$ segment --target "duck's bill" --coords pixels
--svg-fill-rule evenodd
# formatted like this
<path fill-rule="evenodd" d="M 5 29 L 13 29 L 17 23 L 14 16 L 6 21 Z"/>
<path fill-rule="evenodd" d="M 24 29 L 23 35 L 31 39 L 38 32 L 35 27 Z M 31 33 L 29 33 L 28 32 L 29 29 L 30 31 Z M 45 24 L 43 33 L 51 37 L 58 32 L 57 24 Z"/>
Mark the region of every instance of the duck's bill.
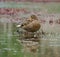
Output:
<path fill-rule="evenodd" d="M 21 25 L 17 25 L 16 27 L 21 27 Z"/>

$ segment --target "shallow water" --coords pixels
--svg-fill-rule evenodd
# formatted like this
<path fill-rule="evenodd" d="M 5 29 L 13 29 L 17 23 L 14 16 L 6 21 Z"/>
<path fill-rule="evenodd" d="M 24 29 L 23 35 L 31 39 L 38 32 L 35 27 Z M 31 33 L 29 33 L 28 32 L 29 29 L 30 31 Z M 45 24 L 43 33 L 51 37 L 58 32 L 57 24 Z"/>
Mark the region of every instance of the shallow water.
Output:
<path fill-rule="evenodd" d="M 0 24 L 1 28 L 0 28 L 0 55 L 1 55 L 1 57 L 16 57 L 17 56 L 17 57 L 20 57 L 21 56 L 24 57 L 24 54 L 25 56 L 29 56 L 31 57 L 36 55 L 33 55 L 30 52 L 29 55 L 27 55 L 27 52 L 26 53 L 24 51 L 21 50 L 25 48 L 16 40 L 19 39 L 18 34 L 16 33 L 16 28 L 14 28 L 14 26 L 15 24 L 9 24 L 7 25 L 7 24 L 5 24 L 2 26 Z M 53 57 L 53 56 L 56 57 L 56 56 L 59 57 L 60 56 L 60 34 L 59 33 L 56 33 L 54 34 L 54 33 L 52 34 L 51 33 L 48 33 L 49 34 L 43 35 L 43 37 L 40 40 L 41 42 L 40 42 L 40 48 L 39 49 L 41 50 L 38 52 L 38 56 L 44 57 L 45 56 L 47 57 L 50 56 L 50 57 Z M 3 28 L 4 27 L 4 29 Z M 5 30 L 3 31 L 3 30 Z M 5 26 L 6 25 L 6 26 Z M 9 25 L 9 26 L 8 25 Z M 30 55 L 31 55 L 31 56 Z"/>

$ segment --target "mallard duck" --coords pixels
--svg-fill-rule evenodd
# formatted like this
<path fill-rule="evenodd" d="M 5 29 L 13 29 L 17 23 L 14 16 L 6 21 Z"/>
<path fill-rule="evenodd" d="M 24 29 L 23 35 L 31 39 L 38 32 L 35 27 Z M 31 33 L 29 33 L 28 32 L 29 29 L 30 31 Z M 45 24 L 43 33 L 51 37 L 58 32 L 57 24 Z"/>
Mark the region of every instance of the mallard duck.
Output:
<path fill-rule="evenodd" d="M 30 18 L 27 19 L 26 22 L 22 23 L 23 24 L 16 26 L 19 27 L 20 27 L 29 32 L 35 32 L 39 30 L 41 26 L 39 22 L 37 17 L 35 15 L 31 15 Z"/>

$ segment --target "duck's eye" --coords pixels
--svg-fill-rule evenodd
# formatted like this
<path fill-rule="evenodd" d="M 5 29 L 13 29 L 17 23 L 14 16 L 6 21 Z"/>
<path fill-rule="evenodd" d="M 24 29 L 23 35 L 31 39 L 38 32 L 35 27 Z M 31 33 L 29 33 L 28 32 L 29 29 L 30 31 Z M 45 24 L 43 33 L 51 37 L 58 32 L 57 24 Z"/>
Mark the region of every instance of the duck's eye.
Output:
<path fill-rule="evenodd" d="M 24 26 L 24 24 L 20 25 L 23 26 Z"/>

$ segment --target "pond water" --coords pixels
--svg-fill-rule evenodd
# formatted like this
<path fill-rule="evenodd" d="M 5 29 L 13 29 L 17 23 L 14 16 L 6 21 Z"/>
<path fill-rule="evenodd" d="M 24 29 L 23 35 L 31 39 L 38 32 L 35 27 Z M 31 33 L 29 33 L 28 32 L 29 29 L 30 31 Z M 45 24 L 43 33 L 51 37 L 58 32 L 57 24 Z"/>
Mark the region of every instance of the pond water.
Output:
<path fill-rule="evenodd" d="M 33 53 L 29 53 L 25 51 L 27 50 L 24 51 L 25 48 L 16 40 L 19 39 L 19 35 L 17 34 L 15 24 L 7 23 L 3 23 L 5 24 L 0 23 L 0 28 L 1 26 L 0 31 L 0 53 L 1 57 L 22 57 L 26 56 L 29 57 L 27 56 L 31 57 L 35 56 L 35 57 L 39 56 L 43 57 L 41 56 L 45 57 L 43 56 L 50 57 L 48 56 L 53 57 L 54 55 L 54 57 L 58 56 L 56 57 L 60 56 L 60 34 L 58 33 L 51 33 L 53 34 L 49 33 L 45 35 L 41 35 L 44 37 L 40 38 L 40 45 L 39 43 L 40 47 L 39 50 L 40 50 L 37 55 L 38 56 L 33 55 Z"/>

